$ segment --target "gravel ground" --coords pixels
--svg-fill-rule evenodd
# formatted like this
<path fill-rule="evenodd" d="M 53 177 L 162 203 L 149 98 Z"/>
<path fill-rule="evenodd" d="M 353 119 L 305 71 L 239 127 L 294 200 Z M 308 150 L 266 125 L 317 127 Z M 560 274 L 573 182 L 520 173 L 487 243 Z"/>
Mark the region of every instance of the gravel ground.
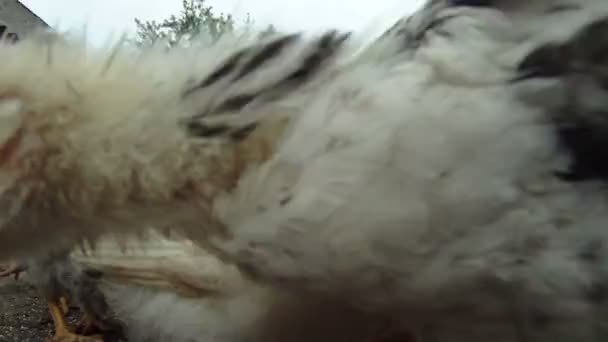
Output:
<path fill-rule="evenodd" d="M 48 311 L 46 303 L 38 297 L 38 293 L 33 287 L 22 281 L 15 281 L 11 278 L 0 280 L 0 342 L 42 342 L 52 335 L 53 329 L 52 321 Z M 72 323 L 78 320 L 78 313 L 74 310 L 70 310 L 72 311 L 68 318 Z"/>
<path fill-rule="evenodd" d="M 6 279 L 0 279 L 0 342 L 46 342 L 48 338 L 53 335 L 53 324 L 45 301 L 40 299 L 36 290 L 26 282 L 22 281 L 16 281 L 11 278 Z M 71 308 L 67 318 L 72 325 L 79 320 L 81 316 L 77 308 Z M 106 342 L 119 342 L 119 340 L 106 339 Z"/>

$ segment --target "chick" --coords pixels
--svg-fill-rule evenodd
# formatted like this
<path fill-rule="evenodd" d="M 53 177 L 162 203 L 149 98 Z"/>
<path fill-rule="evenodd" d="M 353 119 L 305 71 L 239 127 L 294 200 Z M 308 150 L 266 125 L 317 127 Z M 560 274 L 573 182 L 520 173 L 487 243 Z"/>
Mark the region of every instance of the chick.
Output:
<path fill-rule="evenodd" d="M 10 262 L 0 273 L 0 277 L 14 276 L 16 280 L 22 272 L 27 271 L 31 281 L 47 302 L 54 325 L 55 334 L 49 341 L 54 342 L 103 342 L 106 338 L 124 340 L 124 330 L 122 324 L 111 316 L 110 309 L 104 295 L 96 285 L 100 274 L 82 269 L 72 262 L 69 249 L 58 252 L 49 253 L 43 257 L 33 258 Z M 73 302 L 82 309 L 84 316 L 75 328 L 71 327 L 65 319 L 69 309 L 68 301 Z"/>

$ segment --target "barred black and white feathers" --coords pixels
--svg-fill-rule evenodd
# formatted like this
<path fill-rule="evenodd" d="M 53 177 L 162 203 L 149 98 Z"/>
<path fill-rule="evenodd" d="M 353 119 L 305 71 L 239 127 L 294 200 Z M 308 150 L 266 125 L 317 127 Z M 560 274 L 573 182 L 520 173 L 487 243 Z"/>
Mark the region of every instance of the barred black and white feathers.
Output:
<path fill-rule="evenodd" d="M 281 38 L 245 44 L 242 39 L 228 37 L 218 44 L 198 48 L 228 59 L 228 68 L 223 72 L 221 59 L 202 59 L 195 49 L 186 50 L 137 52 L 126 48 L 113 50 L 109 56 L 90 54 L 84 46 L 70 40 L 52 40 L 48 42 L 34 39 L 3 48 L 6 99 L 13 104 L 4 110 L 5 141 L 3 174 L 5 187 L 4 205 L 6 212 L 2 240 L 7 245 L 0 254 L 5 256 L 26 251 L 33 241 L 22 241 L 23 234 L 52 233 L 43 227 L 51 223 L 66 224 L 61 234 L 49 234 L 43 245 L 68 245 L 81 238 L 92 238 L 116 229 L 125 232 L 170 225 L 189 234 L 204 234 L 222 232 L 222 223 L 213 218 L 213 201 L 221 192 L 229 192 L 248 165 L 263 162 L 270 154 L 288 116 L 298 114 L 306 96 L 305 86 L 311 87 L 329 73 L 347 36 L 332 31 L 323 35 L 303 38 L 296 35 L 282 42 Z M 230 131 L 212 124 L 188 124 L 190 129 L 209 137 L 202 141 L 189 138 L 183 126 L 184 119 L 195 116 L 213 120 L 217 117 L 233 118 Z M 267 132 L 246 140 L 253 127 Z M 258 124 L 260 112 L 277 114 Z M 231 54 L 240 55 L 231 67 Z M 103 218 L 94 213 L 104 211 Z M 211 75 L 206 79 L 197 75 Z"/>
<path fill-rule="evenodd" d="M 608 16 L 592 22 L 577 31 L 570 40 L 550 42 L 535 49 L 518 65 L 519 74 L 514 81 L 522 83 L 546 82 L 545 86 L 538 86 L 536 91 L 522 94 L 530 99 L 536 99 L 532 103 L 542 107 L 554 122 L 561 142 L 572 157 L 570 169 L 561 174 L 565 180 L 574 181 L 607 180 L 608 176 L 608 155 L 604 147 L 608 142 L 608 94 L 606 86 L 607 75 L 608 46 L 605 35 L 608 30 Z M 554 93 L 548 97 L 546 93 Z"/>
<path fill-rule="evenodd" d="M 341 51 L 350 34 L 330 30 L 311 42 L 302 43 L 303 36 L 295 34 L 279 36 L 266 43 L 247 47 L 236 52 L 215 69 L 210 74 L 183 93 L 184 99 L 193 98 L 197 101 L 207 97 L 208 105 L 194 117 L 208 118 L 212 121 L 216 116 L 234 114 L 229 121 L 235 126 L 234 121 L 246 121 L 235 127 L 230 127 L 228 123 L 217 126 L 211 124 L 207 126 L 198 121 L 190 120 L 186 128 L 194 135 L 204 137 L 225 136 L 238 141 L 247 137 L 249 133 L 255 129 L 257 119 L 254 113 L 257 107 L 267 105 L 273 102 L 278 102 L 297 91 L 305 92 L 304 88 L 310 81 L 317 84 L 327 77 L 322 74 L 332 70 L 331 66 Z M 250 117 L 246 117 L 246 112 L 251 112 Z"/>
<path fill-rule="evenodd" d="M 68 43 L 50 49 L 32 40 L 0 51 L 0 93 L 24 106 L 5 110 L 8 129 L 1 168 L 5 224 L 0 228 L 0 256 L 51 248 L 64 240 L 93 239 L 103 234 L 127 234 L 154 227 L 179 233 L 234 265 L 256 283 L 304 296 L 310 294 L 328 296 L 373 313 L 395 317 L 426 340 L 473 341 L 601 341 L 605 338 L 605 224 L 608 208 L 600 167 L 560 132 L 563 115 L 575 130 L 594 120 L 603 107 L 602 87 L 580 92 L 580 87 L 596 83 L 568 81 L 569 67 L 551 82 L 513 82 L 528 65 L 554 63 L 534 56 L 546 44 L 576 45 L 608 14 L 605 1 L 557 1 L 557 0 L 475 2 L 432 1 L 413 16 L 399 23 L 377 42 L 355 55 L 347 36 L 334 31 L 311 37 L 284 35 L 238 47 L 228 43 L 167 53 L 148 52 L 134 62 L 136 52 L 120 51 L 107 60 Z M 559 113 L 563 104 L 538 97 L 560 87 L 578 109 Z M 586 162 L 592 176 L 577 177 L 572 167 Z M 585 67 L 586 79 L 597 80 L 602 68 Z M 51 64 L 44 53 L 54 50 Z"/>

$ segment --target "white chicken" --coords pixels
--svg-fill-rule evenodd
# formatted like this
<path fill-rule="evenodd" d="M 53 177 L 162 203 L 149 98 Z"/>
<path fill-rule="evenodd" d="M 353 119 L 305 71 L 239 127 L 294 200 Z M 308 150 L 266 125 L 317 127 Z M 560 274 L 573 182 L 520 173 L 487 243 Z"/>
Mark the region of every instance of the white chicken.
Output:
<path fill-rule="evenodd" d="M 606 31 L 601 24 L 608 15 L 608 3 L 602 0 L 432 1 L 357 55 L 347 35 L 332 31 L 317 36 L 279 35 L 261 43 L 239 44 L 222 43 L 204 50 L 194 47 L 167 53 L 114 50 L 110 54 L 92 53 L 75 43 L 44 44 L 34 39 L 0 50 L 1 139 L 0 160 L 1 209 L 0 258 L 25 255 L 108 234 L 120 236 L 156 227 L 178 233 L 233 265 L 259 285 L 304 296 L 322 296 L 345 302 L 367 312 L 397 319 L 396 326 L 413 330 L 422 341 L 602 341 L 607 338 L 605 244 L 608 232 L 603 226 L 608 212 L 603 161 L 593 156 L 602 145 L 604 130 L 603 117 L 605 100 L 603 38 L 590 59 L 580 52 Z M 566 47 L 543 52 L 551 41 Z M 557 72 L 542 67 L 559 65 Z"/>

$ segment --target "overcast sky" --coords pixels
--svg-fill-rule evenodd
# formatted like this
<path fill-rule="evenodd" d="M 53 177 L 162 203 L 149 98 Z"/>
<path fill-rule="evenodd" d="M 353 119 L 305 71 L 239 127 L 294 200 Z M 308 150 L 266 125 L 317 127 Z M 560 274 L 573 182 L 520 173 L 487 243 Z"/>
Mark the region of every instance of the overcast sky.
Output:
<path fill-rule="evenodd" d="M 213 6 L 218 12 L 229 13 L 243 19 L 246 13 L 250 13 L 252 18 L 261 25 L 274 24 L 278 29 L 297 30 L 313 30 L 330 27 L 358 30 L 367 32 L 380 30 L 390 25 L 398 18 L 416 9 L 424 0 L 207 0 L 206 4 Z M 95 43 L 103 42 L 113 34 L 120 34 L 125 31 L 134 31 L 133 18 L 148 20 L 153 19 L 158 20 L 179 12 L 182 0 L 20 0 L 28 7 L 52 26 L 61 29 L 81 29 L 86 25 L 88 37 Z"/>

